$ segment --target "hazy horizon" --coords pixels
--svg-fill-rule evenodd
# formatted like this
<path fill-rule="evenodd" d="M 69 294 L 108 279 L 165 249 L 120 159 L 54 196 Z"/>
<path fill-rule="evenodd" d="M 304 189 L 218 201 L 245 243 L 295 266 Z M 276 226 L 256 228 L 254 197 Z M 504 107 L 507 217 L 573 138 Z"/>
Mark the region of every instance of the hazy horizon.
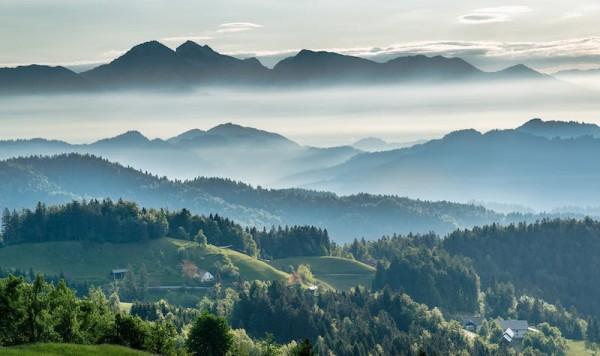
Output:
<path fill-rule="evenodd" d="M 366 137 L 377 137 L 392 142 L 406 142 L 440 137 L 451 131 L 470 128 L 482 131 L 513 128 L 535 117 L 551 120 L 582 121 L 600 124 L 600 119 L 596 114 L 600 108 L 593 91 L 581 91 L 568 89 L 563 93 L 537 86 L 537 93 L 531 93 L 529 83 L 487 85 L 377 86 L 357 87 L 331 87 L 277 91 L 261 88 L 229 89 L 202 89 L 191 92 L 117 92 L 111 93 L 40 96 L 17 96 L 0 98 L 0 119 L 4 124 L 0 139 L 37 138 L 57 139 L 75 143 L 87 143 L 131 130 L 138 130 L 148 137 L 166 139 L 193 128 L 205 129 L 228 122 L 279 133 L 303 145 L 324 146 L 346 145 Z"/>

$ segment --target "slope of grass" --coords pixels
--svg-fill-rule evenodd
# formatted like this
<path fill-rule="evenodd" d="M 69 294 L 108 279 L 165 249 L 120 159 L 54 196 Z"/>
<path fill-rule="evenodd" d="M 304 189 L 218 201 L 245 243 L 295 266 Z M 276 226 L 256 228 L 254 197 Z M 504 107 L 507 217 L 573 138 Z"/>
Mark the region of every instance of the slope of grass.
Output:
<path fill-rule="evenodd" d="M 181 266 L 184 259 L 189 259 L 200 269 L 216 272 L 215 263 L 223 263 L 227 257 L 238 267 L 242 278 L 248 280 L 259 279 L 264 280 L 287 279 L 287 274 L 277 270 L 264 262 L 237 252 L 212 246 L 202 247 L 193 242 L 165 238 L 145 242 L 118 244 L 82 242 L 73 241 L 40 243 L 17 245 L 0 248 L 0 268 L 7 269 L 32 270 L 50 275 L 58 275 L 62 273 L 69 280 L 101 284 L 109 282 L 111 269 L 132 267 L 137 270 L 143 263 L 148 271 L 150 286 L 171 285 L 180 285 L 190 281 L 182 272 Z"/>
<path fill-rule="evenodd" d="M 584 341 L 567 340 L 568 349 L 566 354 L 568 355 L 566 356 L 589 356 L 596 355 L 593 350 L 587 349 Z"/>
<path fill-rule="evenodd" d="M 0 355 L 13 356 L 30 356 L 101 356 L 105 355 L 124 356 L 135 356 L 150 355 L 150 354 L 120 346 L 112 345 L 86 345 L 64 344 L 34 344 L 32 345 L 24 345 L 4 348 L 0 347 Z"/>
<path fill-rule="evenodd" d="M 316 278 L 339 290 L 347 290 L 355 286 L 360 285 L 370 287 L 375 274 L 375 269 L 363 263 L 353 260 L 338 257 L 326 256 L 320 257 L 295 257 L 275 260 L 270 263 L 280 270 L 288 271 L 290 266 L 297 268 L 298 265 L 303 264 L 310 266 L 311 271 Z"/>

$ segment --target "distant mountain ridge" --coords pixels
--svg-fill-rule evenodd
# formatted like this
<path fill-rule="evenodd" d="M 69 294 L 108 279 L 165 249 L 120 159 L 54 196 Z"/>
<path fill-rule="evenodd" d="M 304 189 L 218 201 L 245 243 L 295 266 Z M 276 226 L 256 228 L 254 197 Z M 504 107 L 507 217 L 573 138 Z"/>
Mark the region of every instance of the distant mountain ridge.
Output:
<path fill-rule="evenodd" d="M 324 148 L 303 146 L 279 134 L 226 122 L 206 131 L 193 129 L 166 140 L 156 139 L 151 140 L 138 131 L 129 131 L 114 137 L 107 138 L 88 144 L 72 144 L 61 141 L 51 141 L 43 139 L 0 141 L 0 159 L 37 155 L 50 155 L 66 153 L 77 153 L 98 155 L 123 164 L 164 176 L 180 179 L 189 179 L 201 176 L 218 176 L 242 180 L 254 184 L 274 183 L 285 176 L 307 170 L 327 167 L 341 163 L 363 151 L 347 146 Z"/>
<path fill-rule="evenodd" d="M 431 202 L 398 197 L 363 194 L 348 196 L 339 196 L 332 193 L 293 189 L 263 189 L 225 179 L 211 178 L 200 178 L 189 181 L 177 181 L 159 177 L 88 155 L 69 154 L 50 157 L 39 157 L 19 158 L 0 161 L 0 209 L 17 209 L 34 206 L 39 201 L 49 204 L 65 203 L 74 200 L 100 198 L 123 199 L 136 202 L 147 207 L 178 209 L 185 208 L 197 214 L 220 214 L 250 226 L 295 225 L 310 224 L 328 229 L 332 237 L 339 242 L 347 242 L 359 237 L 376 238 L 384 234 L 435 231 L 441 233 L 449 232 L 459 227 L 468 227 L 494 222 L 507 222 L 536 219 L 536 216 L 510 215 L 499 214 L 478 206 L 445 202 Z"/>
<path fill-rule="evenodd" d="M 91 89 L 90 84 L 79 75 L 64 67 L 60 66 L 56 67 L 40 65 L 29 65 L 27 66 L 21 66 L 13 68 L 0 68 L 0 93 L 4 92 L 17 93 L 34 93 L 50 91 L 82 91 Z"/>
<path fill-rule="evenodd" d="M 544 122 L 538 119 L 512 130 L 494 130 L 483 134 L 475 130 L 462 130 L 451 133 L 440 139 L 397 150 L 360 154 L 337 166 L 303 173 L 286 179 L 289 184 L 311 189 L 321 189 L 343 194 L 349 194 L 366 191 L 371 193 L 392 194 L 432 200 L 467 201 L 492 201 L 529 206 L 538 209 L 549 210 L 566 206 L 596 206 L 600 196 L 600 167 L 594 163 L 600 153 L 600 138 L 595 138 L 598 129 L 597 125 L 568 122 Z"/>
<path fill-rule="evenodd" d="M 367 137 L 357 141 L 352 144 L 352 146 L 360 150 L 368 152 L 372 152 L 393 150 L 407 147 L 426 142 L 426 140 L 420 140 L 408 142 L 387 142 L 379 138 L 375 137 Z"/>
<path fill-rule="evenodd" d="M 575 138 L 585 136 L 590 136 L 600 138 L 600 125 L 571 121 L 567 122 L 563 121 L 544 121 L 540 119 L 533 119 L 516 129 L 518 131 L 548 138 Z"/>
<path fill-rule="evenodd" d="M 367 59 L 330 52 L 303 50 L 294 56 L 282 60 L 272 69 L 266 68 L 255 58 L 241 59 L 218 53 L 208 46 L 188 41 L 173 50 L 157 41 L 150 41 L 134 46 L 124 54 L 110 62 L 78 74 L 62 67 L 32 66 L 0 69 L 0 90 L 7 92 L 47 91 L 51 92 L 78 91 L 97 89 L 126 89 L 186 88 L 207 85 L 254 85 L 258 84 L 279 85 L 330 84 L 391 84 L 407 82 L 449 82 L 471 80 L 477 81 L 512 80 L 540 80 L 552 78 L 523 65 L 514 66 L 497 72 L 484 72 L 460 58 L 448 58 L 441 56 L 429 57 L 422 55 L 395 58 L 384 63 L 375 62 Z"/>

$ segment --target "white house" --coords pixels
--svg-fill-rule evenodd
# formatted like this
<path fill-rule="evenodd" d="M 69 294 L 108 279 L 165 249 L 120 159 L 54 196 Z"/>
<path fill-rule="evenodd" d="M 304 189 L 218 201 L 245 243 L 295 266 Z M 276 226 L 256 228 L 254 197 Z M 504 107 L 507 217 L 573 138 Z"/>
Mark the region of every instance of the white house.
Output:
<path fill-rule="evenodd" d="M 509 328 L 503 332 L 501 342 L 509 344 L 512 342 L 515 337 L 515 333 Z"/>
<path fill-rule="evenodd" d="M 200 280 L 202 283 L 206 283 L 214 281 L 215 278 L 214 277 L 210 272 L 207 271 L 203 274 L 202 275 Z"/>
<path fill-rule="evenodd" d="M 523 338 L 529 330 L 529 326 L 527 320 L 504 320 L 500 319 L 499 322 L 502 328 L 505 332 L 510 329 L 513 334 L 512 338 L 519 339 Z"/>

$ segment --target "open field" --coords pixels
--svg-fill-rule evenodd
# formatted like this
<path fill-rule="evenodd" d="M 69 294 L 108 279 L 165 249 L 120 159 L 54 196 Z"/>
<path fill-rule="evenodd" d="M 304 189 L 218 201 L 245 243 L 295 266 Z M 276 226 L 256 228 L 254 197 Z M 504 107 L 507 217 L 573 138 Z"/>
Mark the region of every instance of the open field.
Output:
<path fill-rule="evenodd" d="M 86 345 L 64 344 L 35 344 L 33 345 L 24 345 L 13 347 L 4 348 L 0 347 L 0 355 L 5 356 L 60 356 L 102 356 L 106 355 L 115 356 L 132 356 L 151 355 L 141 351 L 135 350 L 120 346 L 110 345 Z"/>
<path fill-rule="evenodd" d="M 290 266 L 296 267 L 301 264 L 309 265 L 312 272 L 315 277 L 320 280 L 339 290 L 347 290 L 354 286 L 361 285 L 370 287 L 375 274 L 374 268 L 358 261 L 343 258 L 328 256 L 320 257 L 295 257 L 275 260 L 271 262 L 271 265 L 282 271 L 288 271 Z"/>
<path fill-rule="evenodd" d="M 567 340 L 568 348 L 567 352 L 567 356 L 585 356 L 600 355 L 600 353 L 595 353 L 591 350 L 586 348 L 585 343 L 584 341 Z"/>
<path fill-rule="evenodd" d="M 0 248 L 0 268 L 9 269 L 32 270 L 49 275 L 64 275 L 67 279 L 80 282 L 85 281 L 94 284 L 103 284 L 110 281 L 111 269 L 132 267 L 137 270 L 144 264 L 148 272 L 150 286 L 170 286 L 193 282 L 182 273 L 182 262 L 189 259 L 200 269 L 216 273 L 215 263 L 223 263 L 227 256 L 239 270 L 241 277 L 246 280 L 284 280 L 288 278 L 288 274 L 278 270 L 264 262 L 237 252 L 212 246 L 203 247 L 193 242 L 165 238 L 139 243 L 128 243 L 120 244 L 67 241 L 16 245 Z"/>

